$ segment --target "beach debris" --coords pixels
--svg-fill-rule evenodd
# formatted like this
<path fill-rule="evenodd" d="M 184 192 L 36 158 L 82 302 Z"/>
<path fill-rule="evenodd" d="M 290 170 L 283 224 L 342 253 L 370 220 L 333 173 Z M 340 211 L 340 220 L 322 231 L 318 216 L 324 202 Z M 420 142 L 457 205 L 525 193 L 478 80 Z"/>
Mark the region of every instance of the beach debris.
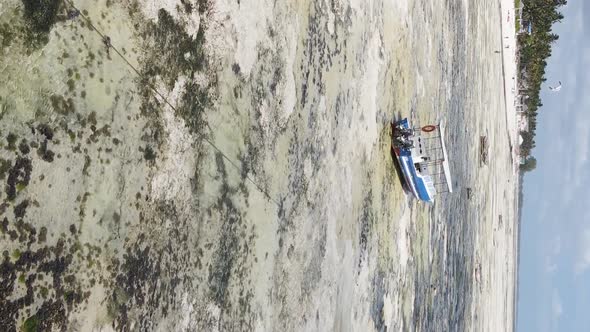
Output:
<path fill-rule="evenodd" d="M 561 81 L 558 81 L 558 85 L 553 87 L 551 86 L 549 86 L 549 89 L 554 92 L 557 92 L 561 90 L 562 86 L 562 85 Z"/>
<path fill-rule="evenodd" d="M 472 196 L 472 190 L 469 186 L 466 190 L 467 195 L 467 199 L 470 200 Z"/>
<path fill-rule="evenodd" d="M 69 9 L 67 13 L 67 17 L 70 21 L 71 20 L 78 17 L 80 15 L 80 11 L 77 9 Z"/>
<path fill-rule="evenodd" d="M 474 274 L 475 280 L 478 284 L 481 283 L 481 271 L 482 269 L 481 262 L 478 260 L 475 265 L 474 270 Z"/>
<path fill-rule="evenodd" d="M 487 165 L 488 159 L 488 141 L 487 136 L 480 136 L 480 165 Z"/>

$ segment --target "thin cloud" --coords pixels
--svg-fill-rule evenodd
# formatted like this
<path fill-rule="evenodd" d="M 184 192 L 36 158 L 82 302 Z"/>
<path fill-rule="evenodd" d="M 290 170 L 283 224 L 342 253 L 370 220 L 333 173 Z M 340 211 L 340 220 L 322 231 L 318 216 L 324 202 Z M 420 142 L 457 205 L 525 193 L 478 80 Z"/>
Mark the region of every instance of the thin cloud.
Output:
<path fill-rule="evenodd" d="M 545 270 L 547 274 L 551 274 L 555 272 L 557 270 L 558 266 L 556 262 L 557 258 L 557 257 L 561 252 L 561 238 L 558 234 L 553 240 L 552 247 L 551 245 L 550 252 L 545 257 Z"/>
<path fill-rule="evenodd" d="M 559 322 L 559 320 L 563 313 L 563 307 L 560 295 L 557 289 L 555 287 L 553 290 L 551 304 L 551 330 L 556 331 L 554 330 L 558 330 Z"/>
<path fill-rule="evenodd" d="M 552 117 L 562 125 L 556 134 L 550 141 L 556 141 L 551 145 L 568 143 L 557 150 L 551 152 L 561 151 L 568 156 L 559 162 L 563 180 L 566 185 L 561 196 L 561 202 L 565 205 L 571 204 L 578 193 L 587 183 L 587 169 L 590 162 L 590 113 L 585 111 L 590 108 L 590 95 L 584 93 L 590 86 L 590 77 L 580 74 L 579 67 L 590 67 L 590 49 L 583 56 L 571 62 L 566 72 L 564 86 L 566 90 L 559 103 L 563 106 L 563 110 L 559 110 L 559 120 Z"/>
<path fill-rule="evenodd" d="M 553 247 L 552 254 L 555 256 L 559 255 L 561 251 L 561 236 L 557 235 L 559 236 L 556 236 L 553 243 Z"/>

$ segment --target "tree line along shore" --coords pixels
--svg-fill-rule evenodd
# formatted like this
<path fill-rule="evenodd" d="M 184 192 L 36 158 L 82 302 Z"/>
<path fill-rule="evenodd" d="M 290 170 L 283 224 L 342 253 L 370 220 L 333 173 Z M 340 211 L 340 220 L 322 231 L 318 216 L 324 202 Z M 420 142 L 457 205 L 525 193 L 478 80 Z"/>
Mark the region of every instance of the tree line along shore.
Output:
<path fill-rule="evenodd" d="M 560 11 L 560 7 L 567 4 L 567 0 L 528 0 L 520 4 L 520 0 L 516 2 L 517 8 L 521 8 L 521 21 L 517 20 L 517 40 L 519 48 L 518 70 L 519 74 L 519 93 L 523 97 L 522 111 L 528 122 L 528 130 L 519 132 L 523 139 L 520 149 L 520 154 L 522 159 L 520 168 L 523 173 L 535 169 L 537 163 L 532 151 L 535 146 L 535 138 L 537 122 L 536 118 L 539 110 L 543 106 L 540 95 L 541 86 L 546 80 L 545 75 L 546 61 L 551 55 L 553 43 L 559 39 L 558 35 L 552 32 L 553 24 L 561 21 L 564 17 Z"/>

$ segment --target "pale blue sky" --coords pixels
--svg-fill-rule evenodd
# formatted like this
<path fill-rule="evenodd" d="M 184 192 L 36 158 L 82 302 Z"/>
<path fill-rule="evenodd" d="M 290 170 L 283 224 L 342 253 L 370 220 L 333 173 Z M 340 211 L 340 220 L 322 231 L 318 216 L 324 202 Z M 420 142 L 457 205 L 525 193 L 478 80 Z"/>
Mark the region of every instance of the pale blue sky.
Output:
<path fill-rule="evenodd" d="M 590 331 L 590 200 L 587 189 L 590 185 L 590 77 L 590 22 L 590 1 L 578 0 L 569 0 L 568 5 L 561 8 L 565 18 L 562 23 L 556 24 L 553 29 L 560 37 L 553 47 L 553 55 L 548 61 L 546 72 L 547 81 L 543 88 L 542 101 L 544 105 L 539 112 L 537 130 L 537 147 L 533 152 L 538 161 L 538 169 L 524 177 L 524 202 L 521 229 L 521 251 L 519 272 L 518 331 Z M 553 85 L 562 80 L 563 88 L 559 93 L 550 92 L 546 86 Z"/>

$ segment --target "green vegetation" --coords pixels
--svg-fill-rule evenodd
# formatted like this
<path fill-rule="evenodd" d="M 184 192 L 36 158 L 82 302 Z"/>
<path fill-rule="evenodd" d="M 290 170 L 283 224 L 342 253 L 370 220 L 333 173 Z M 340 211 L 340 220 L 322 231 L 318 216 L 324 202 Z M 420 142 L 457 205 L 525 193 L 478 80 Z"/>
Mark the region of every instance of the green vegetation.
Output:
<path fill-rule="evenodd" d="M 527 109 L 525 113 L 529 121 L 529 131 L 521 133 L 523 140 L 520 150 L 525 162 L 521 168 L 521 171 L 529 171 L 535 168 L 537 160 L 531 157 L 531 152 L 535 145 L 536 117 L 539 109 L 542 105 L 540 97 L 540 91 L 542 83 L 546 81 L 545 75 L 546 59 L 551 56 L 551 50 L 552 44 L 560 37 L 552 32 L 552 25 L 556 22 L 560 21 L 565 17 L 558 11 L 559 7 L 566 4 L 567 0 L 531 0 L 524 3 L 522 18 L 523 26 L 532 25 L 532 32 L 529 34 L 522 34 L 518 36 L 518 41 L 520 48 L 520 80 L 526 86 L 528 98 L 526 102 Z"/>
<path fill-rule="evenodd" d="M 516 19 L 515 22 L 516 31 L 520 31 L 521 27 L 521 23 L 520 20 Z M 515 0 L 515 7 L 516 9 L 520 8 L 521 4 L 521 1 L 519 0 Z"/>
<path fill-rule="evenodd" d="M 39 321 L 38 316 L 34 315 L 26 319 L 22 326 L 22 331 L 25 332 L 35 332 L 40 330 L 39 327 Z"/>
<path fill-rule="evenodd" d="M 21 257 L 21 251 L 19 249 L 15 249 L 12 254 L 12 258 L 16 261 Z"/>
<path fill-rule="evenodd" d="M 535 169 L 537 164 L 536 158 L 532 157 L 528 157 L 525 161 L 520 167 L 522 172 L 526 172 L 531 171 Z"/>
<path fill-rule="evenodd" d="M 42 286 L 40 289 L 40 293 L 43 299 L 46 299 L 48 295 L 49 291 L 48 288 Z"/>
<path fill-rule="evenodd" d="M 16 149 L 16 142 L 18 137 L 14 134 L 13 133 L 9 133 L 6 139 L 8 143 L 8 145 L 7 149 L 11 151 L 15 151 Z"/>
<path fill-rule="evenodd" d="M 16 187 L 17 192 L 19 192 L 25 189 L 26 188 L 26 184 L 22 183 L 18 183 L 17 182 Z"/>
<path fill-rule="evenodd" d="M 6 176 L 6 173 L 11 169 L 12 165 L 12 164 L 9 160 L 5 160 L 1 158 L 0 159 L 0 180 L 4 180 Z"/>
<path fill-rule="evenodd" d="M 71 92 L 75 90 L 75 83 L 73 79 L 70 79 L 66 82 L 69 90 Z"/>

